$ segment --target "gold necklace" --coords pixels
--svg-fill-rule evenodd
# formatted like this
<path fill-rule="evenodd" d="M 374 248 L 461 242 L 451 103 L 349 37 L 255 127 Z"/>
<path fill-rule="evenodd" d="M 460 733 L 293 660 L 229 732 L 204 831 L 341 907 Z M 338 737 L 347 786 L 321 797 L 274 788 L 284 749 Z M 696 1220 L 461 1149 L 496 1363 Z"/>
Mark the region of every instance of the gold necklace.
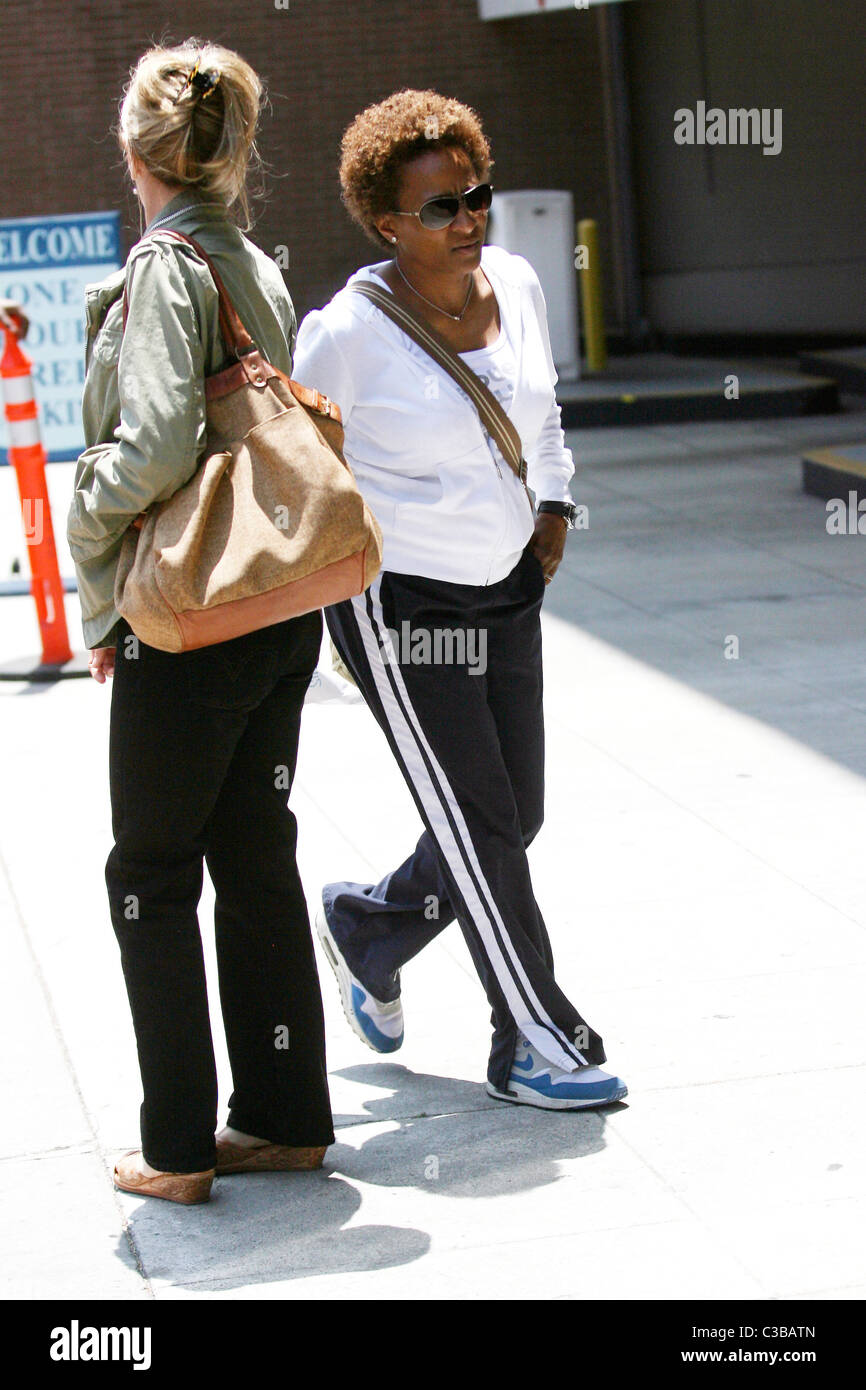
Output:
<path fill-rule="evenodd" d="M 456 315 L 439 307 L 420 293 L 409 281 L 402 270 L 396 256 L 394 262 L 399 274 L 410 289 L 415 294 L 436 311 L 448 317 L 453 321 L 460 322 L 465 314 L 474 286 L 474 272 L 470 277 L 470 283 L 464 304 L 460 313 Z"/>

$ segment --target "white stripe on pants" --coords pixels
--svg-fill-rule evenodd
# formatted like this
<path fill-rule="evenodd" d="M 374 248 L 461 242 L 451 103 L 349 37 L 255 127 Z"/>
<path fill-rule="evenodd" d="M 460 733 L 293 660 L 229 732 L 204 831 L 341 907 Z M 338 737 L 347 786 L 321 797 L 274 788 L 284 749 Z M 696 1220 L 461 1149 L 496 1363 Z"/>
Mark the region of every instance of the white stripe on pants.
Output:
<path fill-rule="evenodd" d="M 462 810 L 417 718 L 390 643 L 380 599 L 381 575 L 366 593 L 351 600 L 376 688 L 393 736 L 427 816 L 436 841 L 449 866 L 471 917 L 474 928 L 517 1026 L 546 1059 L 570 1072 L 587 1063 L 575 1045 L 548 1015 L 526 975 L 480 865 Z M 374 624 L 382 635 L 390 660 L 383 660 Z M 505 949 L 504 955 L 491 922 L 492 916 Z M 373 623 L 368 612 L 368 594 L 373 611 Z M 421 749 L 434 772 L 432 778 Z"/>

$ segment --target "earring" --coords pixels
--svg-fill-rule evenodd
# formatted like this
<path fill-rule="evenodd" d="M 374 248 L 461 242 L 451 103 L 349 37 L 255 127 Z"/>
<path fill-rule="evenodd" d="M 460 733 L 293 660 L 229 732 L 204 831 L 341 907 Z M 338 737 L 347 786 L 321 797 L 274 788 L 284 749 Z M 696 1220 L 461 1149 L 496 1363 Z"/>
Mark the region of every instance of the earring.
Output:
<path fill-rule="evenodd" d="M 391 238 L 391 242 L 396 244 L 397 240 L 397 236 L 392 236 Z"/>

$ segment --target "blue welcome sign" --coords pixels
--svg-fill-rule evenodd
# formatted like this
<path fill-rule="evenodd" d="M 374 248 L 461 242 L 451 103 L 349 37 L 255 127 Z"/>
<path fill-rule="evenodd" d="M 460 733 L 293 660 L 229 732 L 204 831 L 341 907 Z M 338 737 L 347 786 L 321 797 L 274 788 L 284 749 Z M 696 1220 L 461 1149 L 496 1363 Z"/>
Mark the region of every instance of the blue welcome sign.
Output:
<path fill-rule="evenodd" d="M 50 461 L 75 460 L 84 448 L 81 420 L 81 399 L 84 376 L 85 319 L 84 286 L 101 279 L 120 266 L 120 216 L 116 211 L 0 221 L 0 297 L 18 301 L 31 323 L 22 347 L 32 360 L 35 395 L 38 403 L 41 438 Z M 0 463 L 7 463 L 5 424 L 0 410 Z"/>

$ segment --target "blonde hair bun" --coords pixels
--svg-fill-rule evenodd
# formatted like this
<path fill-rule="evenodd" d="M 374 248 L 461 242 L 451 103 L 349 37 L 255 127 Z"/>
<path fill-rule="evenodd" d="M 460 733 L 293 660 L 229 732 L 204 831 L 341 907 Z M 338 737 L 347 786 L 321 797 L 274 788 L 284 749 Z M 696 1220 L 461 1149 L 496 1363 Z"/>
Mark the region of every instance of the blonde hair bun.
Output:
<path fill-rule="evenodd" d="M 132 69 L 120 105 L 118 136 L 121 148 L 131 153 L 151 174 L 168 184 L 194 188 L 236 210 L 245 229 L 251 224 L 247 182 L 251 167 L 261 168 L 255 137 L 264 94 L 263 83 L 249 64 L 235 51 L 190 37 L 178 46 L 156 46 L 145 52 Z"/>

